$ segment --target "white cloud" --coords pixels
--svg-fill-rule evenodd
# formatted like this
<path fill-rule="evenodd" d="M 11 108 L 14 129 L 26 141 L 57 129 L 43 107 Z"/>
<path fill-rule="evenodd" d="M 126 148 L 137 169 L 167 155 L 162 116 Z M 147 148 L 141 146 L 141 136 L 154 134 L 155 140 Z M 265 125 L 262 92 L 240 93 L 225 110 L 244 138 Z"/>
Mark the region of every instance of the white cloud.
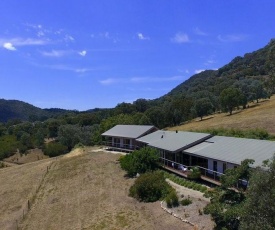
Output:
<path fill-rule="evenodd" d="M 14 38 L 10 39 L 0 38 L 0 45 L 1 43 L 3 47 L 9 50 L 15 51 L 17 46 L 31 46 L 44 45 L 49 43 L 49 41 L 41 39 L 36 39 L 30 38 L 24 39 L 26 38 Z"/>
<path fill-rule="evenodd" d="M 53 50 L 49 52 L 45 51 L 43 51 L 40 53 L 44 56 L 51 57 L 61 57 L 69 53 L 67 52 L 69 51 L 61 50 Z"/>
<path fill-rule="evenodd" d="M 129 80 L 132 82 L 138 83 L 151 82 L 160 82 L 177 81 L 181 80 L 185 77 L 181 76 L 175 76 L 171 77 L 162 77 L 164 78 L 158 77 L 134 77 Z"/>
<path fill-rule="evenodd" d="M 142 33 L 137 33 L 137 35 L 140 41 L 141 40 L 149 40 L 150 38 L 149 37 L 145 37 Z"/>
<path fill-rule="evenodd" d="M 85 55 L 86 57 L 87 52 L 88 51 L 84 50 L 78 53 L 78 54 L 84 57 Z"/>
<path fill-rule="evenodd" d="M 98 81 L 103 85 L 109 85 L 119 83 L 143 83 L 156 82 L 154 83 L 161 82 L 177 81 L 181 81 L 185 78 L 182 76 L 174 76 L 170 77 L 162 77 L 164 78 L 158 77 L 141 77 L 123 78 L 109 78 L 104 80 Z"/>
<path fill-rule="evenodd" d="M 229 35 L 218 35 L 218 40 L 222 42 L 237 42 L 244 41 L 247 37 L 247 35 L 241 34 L 231 34 Z"/>
<path fill-rule="evenodd" d="M 200 73 L 206 70 L 204 69 L 198 69 L 193 72 L 196 74 Z"/>
<path fill-rule="evenodd" d="M 73 37 L 70 35 L 66 34 L 64 38 L 65 41 L 68 42 L 74 42 L 75 41 L 74 37 Z"/>
<path fill-rule="evenodd" d="M 4 43 L 3 46 L 5 48 L 12 51 L 15 51 L 17 49 L 11 44 L 13 43 Z"/>
<path fill-rule="evenodd" d="M 110 78 L 107 79 L 99 81 L 102 85 L 109 85 L 115 83 L 119 81 L 118 79 Z"/>
<path fill-rule="evenodd" d="M 50 42 L 42 39 L 38 39 L 28 38 L 27 39 L 21 38 L 13 38 L 11 39 L 0 39 L 0 43 L 2 41 L 6 41 L 4 42 L 13 44 L 13 46 L 25 46 L 40 45 L 44 45 Z"/>
<path fill-rule="evenodd" d="M 194 33 L 201 36 L 207 36 L 208 34 L 201 30 L 197 27 L 194 29 L 193 28 Z"/>
<path fill-rule="evenodd" d="M 74 71 L 77 73 L 84 73 L 89 71 L 91 70 L 86 68 L 83 68 L 79 69 L 75 69 Z"/>
<path fill-rule="evenodd" d="M 182 32 L 178 33 L 171 39 L 172 42 L 177 43 L 186 43 L 190 41 L 188 35 L 185 33 L 180 33 Z"/>
<path fill-rule="evenodd" d="M 69 71 L 77 73 L 85 73 L 89 71 L 90 71 L 94 70 L 90 68 L 77 68 L 65 65 L 61 65 L 63 64 L 59 65 L 50 65 L 42 66 L 40 67 L 48 68 L 52 69 L 65 71 Z"/>

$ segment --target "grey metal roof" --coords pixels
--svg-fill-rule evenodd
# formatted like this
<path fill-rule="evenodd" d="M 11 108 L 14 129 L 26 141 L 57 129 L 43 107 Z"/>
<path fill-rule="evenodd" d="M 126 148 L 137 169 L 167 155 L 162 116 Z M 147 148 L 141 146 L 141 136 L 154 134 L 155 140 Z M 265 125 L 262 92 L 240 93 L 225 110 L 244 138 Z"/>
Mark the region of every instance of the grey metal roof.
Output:
<path fill-rule="evenodd" d="M 102 134 L 102 136 L 109 136 L 118 137 L 133 138 L 137 138 L 143 135 L 152 129 L 156 128 L 154 126 L 144 125 L 117 125 Z"/>
<path fill-rule="evenodd" d="M 273 141 L 260 140 L 241 138 L 227 137 L 219 136 L 215 136 L 201 143 L 190 148 L 184 150 L 184 152 L 198 155 L 202 157 L 214 159 L 235 164 L 241 164 L 242 161 L 246 159 L 251 159 L 255 160 L 254 166 L 261 166 L 263 161 L 271 158 L 275 152 L 275 142 Z"/>
<path fill-rule="evenodd" d="M 173 131 L 165 131 L 159 130 L 155 132 L 147 135 L 136 140 L 138 141 L 146 143 L 150 146 L 168 151 L 173 152 L 179 151 L 185 148 L 187 148 L 196 143 L 204 141 L 206 139 L 211 137 L 211 135 L 209 134 L 203 133 L 187 132 L 177 131 L 179 132 Z"/>

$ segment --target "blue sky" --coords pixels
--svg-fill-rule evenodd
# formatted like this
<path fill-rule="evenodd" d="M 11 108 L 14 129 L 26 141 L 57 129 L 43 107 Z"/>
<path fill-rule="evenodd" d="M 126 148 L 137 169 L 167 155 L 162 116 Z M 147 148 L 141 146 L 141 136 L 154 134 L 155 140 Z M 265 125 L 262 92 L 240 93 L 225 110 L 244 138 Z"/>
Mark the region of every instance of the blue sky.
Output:
<path fill-rule="evenodd" d="M 62 0 L 58 1 L 46 0 L 0 0 L 0 98 L 21 100 L 42 108 L 58 108 L 84 110 L 95 108 L 115 107 L 120 102 L 132 102 L 139 98 L 154 99 L 165 94 L 194 74 L 206 69 L 217 69 L 228 63 L 236 56 L 242 56 L 246 53 L 254 51 L 266 45 L 275 35 L 275 0 L 233 0 L 229 1 L 213 0 L 204 1 L 200 0 L 96 0 Z"/>

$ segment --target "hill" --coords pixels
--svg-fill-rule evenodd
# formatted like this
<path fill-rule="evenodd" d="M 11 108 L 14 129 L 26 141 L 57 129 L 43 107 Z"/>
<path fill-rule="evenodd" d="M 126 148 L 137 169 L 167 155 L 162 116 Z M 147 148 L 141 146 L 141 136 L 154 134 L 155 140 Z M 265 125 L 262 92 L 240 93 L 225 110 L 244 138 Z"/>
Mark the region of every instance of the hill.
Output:
<path fill-rule="evenodd" d="M 15 166 L 0 170 L 0 182 L 1 186 L 0 195 L 6 199 L 0 199 L 0 223 L 1 229 L 17 229 L 17 224 L 20 229 L 102 229 L 156 229 L 160 230 L 169 229 L 192 229 L 194 228 L 182 222 L 171 215 L 164 212 L 161 208 L 159 202 L 153 203 L 140 203 L 133 198 L 128 196 L 129 187 L 133 184 L 134 179 L 128 179 L 124 177 L 125 172 L 122 171 L 117 161 L 120 155 L 112 154 L 104 152 L 98 152 L 91 148 L 79 150 L 79 149 L 57 159 L 49 159 L 27 164 L 20 166 Z M 24 218 L 22 219 L 23 211 L 24 209 Z"/>
<path fill-rule="evenodd" d="M 210 111 L 215 112 L 228 109 L 220 100 L 220 96 L 223 91 L 232 88 L 240 94 L 237 101 L 238 104 L 233 107 L 241 106 L 245 107 L 250 102 L 269 97 L 275 93 L 275 40 L 273 39 L 264 47 L 256 51 L 234 58 L 231 62 L 217 70 L 207 70 L 192 76 L 186 81 L 182 83 L 163 96 L 154 100 L 138 99 L 132 103 L 121 103 L 112 109 L 100 109 L 96 108 L 82 112 L 57 109 L 41 109 L 24 102 L 12 100 L 10 101 L 2 99 L 0 102 L 0 122 L 4 122 L 10 119 L 17 119 L 33 121 L 40 120 L 44 120 L 48 118 L 60 116 L 67 123 L 72 124 L 79 123 L 81 126 L 89 124 L 89 125 L 100 124 L 103 119 L 121 115 L 126 115 L 133 116 L 125 123 L 146 124 L 151 124 L 161 128 L 180 124 L 197 116 L 196 105 L 205 100 L 210 107 L 207 112 L 209 115 Z"/>
<path fill-rule="evenodd" d="M 251 103 L 249 108 L 233 112 L 233 115 L 229 116 L 228 113 L 217 113 L 204 118 L 202 121 L 198 118 L 192 120 L 187 122 L 182 125 L 169 128 L 169 130 L 196 131 L 204 130 L 214 128 L 229 128 L 245 130 L 258 128 L 267 130 L 269 134 L 275 135 L 275 128 L 274 124 L 275 118 L 275 96 L 273 96 L 268 100 L 263 100 L 258 103 Z"/>
<path fill-rule="evenodd" d="M 8 122 L 6 121 L 11 120 L 18 119 L 24 121 L 35 121 L 39 120 L 42 121 L 47 119 L 51 117 L 70 112 L 74 112 L 75 113 L 77 111 L 71 111 L 63 109 L 54 108 L 50 109 L 42 109 L 25 102 L 17 100 L 10 100 L 0 99 L 0 122 Z"/>
<path fill-rule="evenodd" d="M 173 89 L 166 95 L 163 96 L 164 98 L 168 96 L 176 96 L 180 94 L 184 94 L 194 98 L 205 96 L 204 94 L 213 94 L 213 96 L 219 96 L 222 90 L 227 87 L 231 86 L 237 82 L 241 82 L 249 79 L 260 80 L 264 82 L 269 80 L 270 75 L 275 75 L 275 39 L 272 39 L 266 46 L 256 51 L 249 53 L 245 54 L 243 57 L 239 56 L 235 57 L 231 62 L 222 67 L 217 70 L 207 70 L 193 76 Z M 274 84 L 271 86 L 274 94 Z M 208 90 L 208 93 L 204 92 Z M 162 100 L 162 97 L 158 98 Z"/>

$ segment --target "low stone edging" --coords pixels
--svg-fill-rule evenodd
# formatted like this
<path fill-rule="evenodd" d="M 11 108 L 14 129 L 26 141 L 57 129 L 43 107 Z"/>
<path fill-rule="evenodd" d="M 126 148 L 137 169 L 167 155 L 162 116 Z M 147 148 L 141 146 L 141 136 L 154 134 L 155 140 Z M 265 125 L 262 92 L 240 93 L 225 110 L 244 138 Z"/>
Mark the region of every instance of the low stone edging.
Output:
<path fill-rule="evenodd" d="M 188 220 L 181 217 L 172 211 L 165 207 L 164 207 L 163 203 L 165 202 L 163 201 L 161 201 L 161 208 L 165 211 L 171 215 L 172 215 L 183 222 L 190 224 L 190 225 L 195 227 L 197 226 L 193 223 L 189 221 Z"/>

